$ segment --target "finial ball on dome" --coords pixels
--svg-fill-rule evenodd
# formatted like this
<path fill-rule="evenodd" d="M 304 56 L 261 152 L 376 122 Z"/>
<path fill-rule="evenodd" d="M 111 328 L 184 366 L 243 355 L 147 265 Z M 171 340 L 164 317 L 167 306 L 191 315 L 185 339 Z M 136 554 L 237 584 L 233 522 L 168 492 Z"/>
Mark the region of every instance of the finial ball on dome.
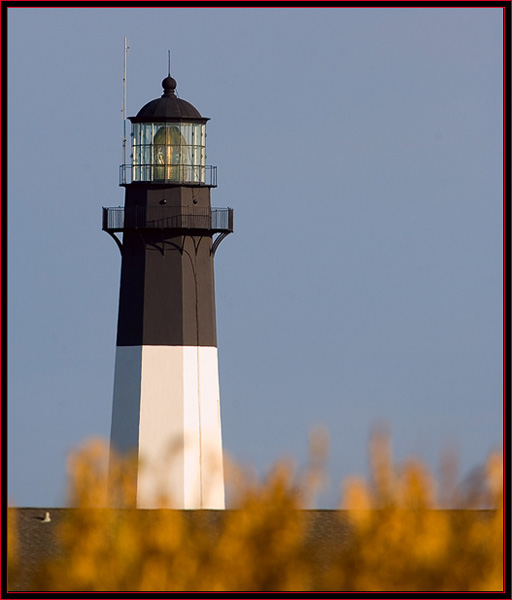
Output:
<path fill-rule="evenodd" d="M 173 94 L 175 89 L 176 89 L 177 83 L 175 79 L 170 76 L 167 76 L 162 82 L 162 86 L 164 90 L 164 95 L 166 95 Z"/>

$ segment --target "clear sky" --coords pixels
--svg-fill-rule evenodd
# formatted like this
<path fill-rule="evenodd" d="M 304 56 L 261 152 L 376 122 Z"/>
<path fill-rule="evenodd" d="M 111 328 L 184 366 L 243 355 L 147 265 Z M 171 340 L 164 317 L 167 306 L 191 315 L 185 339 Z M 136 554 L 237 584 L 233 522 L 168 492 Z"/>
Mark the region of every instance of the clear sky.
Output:
<path fill-rule="evenodd" d="M 502 11 L 496 8 L 176 8 L 10 8 L 8 12 L 9 272 L 9 499 L 18 506 L 65 506 L 66 455 L 87 438 L 110 436 L 121 253 L 101 228 L 101 207 L 123 204 L 123 188 L 118 187 L 118 168 L 122 158 L 123 38 L 128 37 L 127 112 L 132 117 L 147 102 L 160 96 L 170 49 L 178 93 L 208 118 L 207 163 L 218 166 L 218 188 L 212 191 L 212 205 L 235 208 L 235 233 L 223 241 L 216 255 L 216 298 L 224 448 L 236 460 L 264 472 L 278 459 L 289 455 L 304 465 L 308 452 L 308 433 L 317 425 L 329 429 L 329 486 L 319 500 L 319 507 L 334 508 L 339 501 L 339 482 L 350 474 L 367 472 L 369 435 L 376 424 L 385 423 L 391 433 L 396 460 L 419 455 L 436 473 L 446 450 L 456 452 L 464 478 L 502 443 L 502 234 L 503 230 L 502 149 Z"/>

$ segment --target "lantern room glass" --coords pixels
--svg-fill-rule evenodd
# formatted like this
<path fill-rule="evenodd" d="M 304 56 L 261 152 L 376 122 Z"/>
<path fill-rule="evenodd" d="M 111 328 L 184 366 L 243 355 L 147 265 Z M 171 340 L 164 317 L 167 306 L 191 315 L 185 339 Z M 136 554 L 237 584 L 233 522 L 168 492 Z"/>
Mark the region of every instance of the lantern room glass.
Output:
<path fill-rule="evenodd" d="M 205 124 L 189 122 L 167 122 L 163 123 L 133 123 L 133 143 L 132 154 L 134 182 L 191 183 L 205 184 Z"/>

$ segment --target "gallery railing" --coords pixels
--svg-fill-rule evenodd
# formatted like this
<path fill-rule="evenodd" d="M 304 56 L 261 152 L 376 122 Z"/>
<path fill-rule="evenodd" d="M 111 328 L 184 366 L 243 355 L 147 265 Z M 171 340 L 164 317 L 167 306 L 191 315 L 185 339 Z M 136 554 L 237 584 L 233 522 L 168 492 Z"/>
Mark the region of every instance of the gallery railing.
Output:
<path fill-rule="evenodd" d="M 118 207 L 104 207 L 102 229 L 109 232 L 120 232 L 132 229 L 163 229 L 198 230 L 213 233 L 231 233 L 233 229 L 233 208 L 191 208 L 160 206 L 130 208 Z"/>

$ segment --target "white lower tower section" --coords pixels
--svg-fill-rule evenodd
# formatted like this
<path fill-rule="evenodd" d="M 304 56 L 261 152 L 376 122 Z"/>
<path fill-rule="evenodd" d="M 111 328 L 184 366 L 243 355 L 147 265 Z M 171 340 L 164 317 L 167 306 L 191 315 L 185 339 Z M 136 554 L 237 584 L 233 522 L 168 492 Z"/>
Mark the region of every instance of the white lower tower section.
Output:
<path fill-rule="evenodd" d="M 136 451 L 139 461 L 137 480 L 137 508 L 225 509 L 217 347 L 149 346 L 118 346 L 116 356 L 111 441 L 111 447 L 121 453 Z"/>

